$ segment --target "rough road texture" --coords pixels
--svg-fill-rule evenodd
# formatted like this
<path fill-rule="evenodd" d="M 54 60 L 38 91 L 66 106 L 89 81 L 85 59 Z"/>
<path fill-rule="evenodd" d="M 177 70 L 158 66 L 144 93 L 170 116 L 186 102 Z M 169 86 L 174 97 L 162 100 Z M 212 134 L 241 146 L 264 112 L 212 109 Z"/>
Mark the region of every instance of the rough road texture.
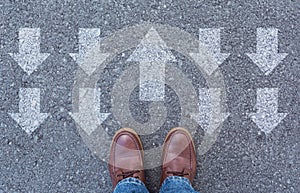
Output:
<path fill-rule="evenodd" d="M 106 163 L 95 157 L 83 142 L 73 119 L 69 114 L 72 110 L 72 101 L 71 94 L 75 73 L 79 67 L 68 54 L 78 52 L 78 28 L 100 28 L 103 38 L 124 27 L 146 22 L 160 23 L 180 28 L 197 37 L 199 28 L 222 28 L 221 39 L 221 52 L 231 54 L 220 67 L 225 80 L 227 99 L 227 110 L 230 114 L 223 124 L 221 132 L 212 148 L 203 156 L 198 156 L 198 172 L 194 185 L 195 189 L 202 192 L 300 192 L 300 118 L 299 96 L 300 86 L 300 67 L 299 54 L 300 50 L 299 1 L 295 0 L 251 1 L 221 1 L 216 0 L 178 1 L 167 0 L 163 1 L 76 1 L 67 0 L 57 1 L 33 1 L 1 0 L 0 5 L 0 154 L 0 192 L 112 192 Z M 18 53 L 18 30 L 25 27 L 41 28 L 41 52 L 51 54 L 38 69 L 28 76 L 7 53 Z M 256 53 L 256 29 L 260 27 L 267 28 L 272 27 L 278 29 L 279 52 L 289 54 L 267 77 L 260 70 L 245 53 Z M 247 115 L 255 110 L 256 100 L 256 88 L 275 87 L 279 89 L 278 112 L 289 113 L 270 134 L 265 135 Z M 19 109 L 19 88 L 41 88 L 41 112 L 49 113 L 49 117 L 30 135 L 25 132 L 8 113 L 17 113 Z M 161 145 L 166 132 L 179 123 L 179 103 L 175 93 L 166 87 L 168 118 L 163 129 L 151 135 L 142 137 L 145 148 Z M 112 61 L 104 72 L 103 107 L 105 112 L 110 112 L 110 89 L 124 69 L 123 62 L 130 56 L 125 51 L 123 56 Z M 137 121 L 147 122 L 149 115 L 146 104 L 138 101 L 138 89 L 131 96 L 130 102 L 132 114 Z M 158 192 L 158 187 L 160 171 L 159 167 L 146 171 L 147 182 L 150 192 Z M 119 128 L 111 116 L 105 123 L 110 137 Z M 202 84 L 199 72 L 187 67 L 182 67 L 183 71 L 190 75 L 190 79 L 199 79 L 198 84 Z M 201 138 L 194 135 L 195 143 L 199 146 Z M 200 137 L 203 132 L 200 127 L 198 133 Z M 177 52 L 176 58 L 181 58 Z"/>

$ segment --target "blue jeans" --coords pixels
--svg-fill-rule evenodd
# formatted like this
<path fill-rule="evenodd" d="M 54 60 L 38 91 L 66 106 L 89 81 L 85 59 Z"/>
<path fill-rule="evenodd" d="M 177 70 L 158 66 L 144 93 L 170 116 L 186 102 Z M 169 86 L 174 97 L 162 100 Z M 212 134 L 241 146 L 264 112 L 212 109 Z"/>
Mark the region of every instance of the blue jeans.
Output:
<path fill-rule="evenodd" d="M 199 193 L 194 190 L 189 181 L 187 178 L 185 178 L 177 176 L 172 176 L 167 178 L 166 178 L 161 187 L 160 192 L 161 193 Z M 141 181 L 135 178 L 126 178 L 124 179 L 118 183 L 113 193 L 149 193 L 144 183 Z"/>

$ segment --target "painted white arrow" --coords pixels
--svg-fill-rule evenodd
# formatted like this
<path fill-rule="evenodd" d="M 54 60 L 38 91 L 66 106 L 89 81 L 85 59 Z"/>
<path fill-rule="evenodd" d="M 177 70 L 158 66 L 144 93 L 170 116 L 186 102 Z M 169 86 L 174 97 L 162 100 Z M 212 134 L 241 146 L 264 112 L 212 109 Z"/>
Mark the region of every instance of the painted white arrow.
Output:
<path fill-rule="evenodd" d="M 90 76 L 97 68 L 101 63 L 103 63 L 110 54 L 106 53 L 101 53 L 100 50 L 100 29 L 98 28 L 80 28 L 79 31 L 79 52 L 77 53 L 70 53 L 70 55 L 83 70 Z"/>
<path fill-rule="evenodd" d="M 21 126 L 23 130 L 29 134 L 30 134 L 36 130 L 43 121 L 47 118 L 49 114 L 47 113 L 40 113 L 40 89 L 36 88 L 21 88 L 19 92 L 20 101 L 19 104 L 19 113 L 10 113 L 10 116 Z"/>
<path fill-rule="evenodd" d="M 286 53 L 278 53 L 278 29 L 274 28 L 258 28 L 257 31 L 257 46 L 256 44 L 257 53 L 247 53 L 247 54 L 256 65 L 260 68 L 262 72 L 266 75 L 270 74 L 276 67 L 288 54 Z"/>
<path fill-rule="evenodd" d="M 20 28 L 19 33 L 19 53 L 9 53 L 9 54 L 18 64 L 25 72 L 29 75 L 37 69 L 50 54 L 48 53 L 40 53 L 40 42 L 41 44 L 40 35 L 40 29 L 38 28 Z"/>
<path fill-rule="evenodd" d="M 109 113 L 100 113 L 100 97 L 101 93 L 100 89 L 94 88 L 80 88 L 79 91 L 79 112 L 77 113 L 70 113 L 70 114 L 78 125 L 89 135 L 91 135 L 93 131 L 95 131 L 99 125 L 103 123 L 103 121 L 111 114 Z"/>
<path fill-rule="evenodd" d="M 145 101 L 163 101 L 165 94 L 165 66 L 168 61 L 175 61 L 175 58 L 170 51 L 165 43 L 154 28 L 151 28 L 145 36 L 132 54 L 127 60 L 130 61 L 139 62 L 140 80 L 140 92 L 139 99 Z"/>
<path fill-rule="evenodd" d="M 256 106 L 257 112 L 255 113 L 251 113 L 249 114 L 251 118 L 261 130 L 262 131 L 266 133 L 270 133 L 287 115 L 287 113 L 278 113 L 278 88 L 259 88 L 257 91 L 257 102 Z"/>
<path fill-rule="evenodd" d="M 211 134 L 227 119 L 230 114 L 231 113 L 223 113 L 221 110 L 221 90 L 218 88 L 200 88 L 199 91 L 199 113 L 195 114 L 192 114 L 192 118 L 203 128 L 206 133 Z"/>
<path fill-rule="evenodd" d="M 199 32 L 199 48 L 200 50 L 202 45 L 203 46 L 207 49 L 208 54 L 212 57 L 213 61 L 212 63 L 210 62 L 203 61 L 203 55 L 199 53 L 190 53 L 190 56 L 196 61 L 194 62 L 200 63 L 203 67 L 205 72 L 209 75 L 210 75 L 228 58 L 230 54 L 228 53 L 221 53 L 221 40 L 220 36 L 221 30 L 220 28 L 207 28 L 201 29 L 200 27 Z"/>

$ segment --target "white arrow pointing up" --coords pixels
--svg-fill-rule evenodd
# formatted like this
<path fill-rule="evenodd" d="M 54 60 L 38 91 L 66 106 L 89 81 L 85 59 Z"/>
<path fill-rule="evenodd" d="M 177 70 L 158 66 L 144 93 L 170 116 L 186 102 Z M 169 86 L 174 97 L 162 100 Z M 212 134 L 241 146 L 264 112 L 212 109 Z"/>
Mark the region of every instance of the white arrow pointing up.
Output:
<path fill-rule="evenodd" d="M 288 54 L 286 53 L 278 53 L 278 29 L 272 28 L 258 28 L 257 31 L 257 43 L 256 50 L 257 48 L 257 53 L 249 53 L 247 54 L 252 60 L 262 71 L 265 75 L 267 75 L 271 73 L 274 69 Z"/>
<path fill-rule="evenodd" d="M 207 61 L 203 61 L 204 57 L 203 58 L 203 54 L 197 53 L 190 53 L 190 56 L 196 61 L 194 62 L 200 63 L 203 67 L 205 72 L 209 75 L 211 75 L 218 67 L 220 65 L 228 58 L 230 54 L 228 53 L 221 53 L 221 39 L 220 37 L 221 29 L 217 28 L 207 28 L 201 29 L 200 27 L 199 32 L 199 49 L 201 49 L 201 45 L 202 45 L 207 49 L 208 53 L 212 58 L 214 62 L 207 63 Z"/>
<path fill-rule="evenodd" d="M 100 50 L 100 29 L 98 28 L 80 28 L 79 31 L 79 53 L 70 53 L 70 55 L 83 70 L 90 76 L 97 68 L 100 64 L 104 62 L 109 55 L 108 53 L 101 53 Z"/>
<path fill-rule="evenodd" d="M 89 135 L 93 133 L 92 132 L 96 130 L 99 125 L 102 124 L 105 119 L 111 114 L 109 113 L 100 113 L 100 97 L 101 93 L 100 89 L 92 88 L 80 88 L 79 91 L 79 112 L 77 113 L 70 113 L 73 118 L 78 125 Z"/>
<path fill-rule="evenodd" d="M 38 68 L 38 66 L 42 64 L 43 62 L 50 54 L 46 53 L 40 53 L 40 42 L 41 44 L 40 35 L 40 29 L 38 28 L 21 28 L 19 31 L 19 53 L 9 53 L 9 54 L 18 64 L 25 72 L 29 75 Z"/>
<path fill-rule="evenodd" d="M 40 113 L 40 89 L 36 88 L 21 88 L 19 92 L 20 101 L 19 104 L 19 113 L 10 113 L 10 116 L 21 126 L 23 130 L 29 134 L 30 134 L 35 131 L 44 120 L 48 117 L 48 113 Z"/>
<path fill-rule="evenodd" d="M 262 131 L 266 133 L 270 133 L 287 115 L 287 113 L 278 113 L 278 88 L 261 88 L 257 90 L 257 102 L 256 106 L 257 112 L 255 113 L 250 113 L 251 118 L 261 130 Z"/>
<path fill-rule="evenodd" d="M 221 90 L 217 88 L 202 88 L 200 89 L 199 90 L 199 113 L 197 114 L 192 114 L 192 118 L 209 134 L 211 134 L 227 119 L 230 114 L 231 113 L 223 113 L 221 110 Z"/>
<path fill-rule="evenodd" d="M 170 51 L 165 43 L 154 28 L 151 28 L 137 47 L 133 54 L 129 57 L 128 61 L 139 62 L 140 78 L 140 100 L 147 101 L 160 101 L 164 100 L 165 90 L 165 64 L 169 61 L 175 61 L 175 58 Z"/>

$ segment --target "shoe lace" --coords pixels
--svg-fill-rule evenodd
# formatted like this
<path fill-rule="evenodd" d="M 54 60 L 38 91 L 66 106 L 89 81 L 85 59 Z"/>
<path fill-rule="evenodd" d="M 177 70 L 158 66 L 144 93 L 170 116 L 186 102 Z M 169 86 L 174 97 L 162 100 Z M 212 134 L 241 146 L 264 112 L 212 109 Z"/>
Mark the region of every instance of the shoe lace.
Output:
<path fill-rule="evenodd" d="M 183 169 L 181 172 L 175 171 L 167 171 L 167 174 L 172 174 L 174 176 L 179 176 L 183 177 L 187 175 L 188 175 L 190 174 L 186 172 L 185 173 Z"/>
<path fill-rule="evenodd" d="M 124 179 L 130 177 L 134 177 L 133 175 L 136 173 L 139 173 L 141 171 L 139 170 L 134 170 L 130 171 L 122 172 L 122 173 L 117 175 L 117 177 L 122 177 Z M 139 176 L 137 176 L 134 178 L 139 178 Z"/>

